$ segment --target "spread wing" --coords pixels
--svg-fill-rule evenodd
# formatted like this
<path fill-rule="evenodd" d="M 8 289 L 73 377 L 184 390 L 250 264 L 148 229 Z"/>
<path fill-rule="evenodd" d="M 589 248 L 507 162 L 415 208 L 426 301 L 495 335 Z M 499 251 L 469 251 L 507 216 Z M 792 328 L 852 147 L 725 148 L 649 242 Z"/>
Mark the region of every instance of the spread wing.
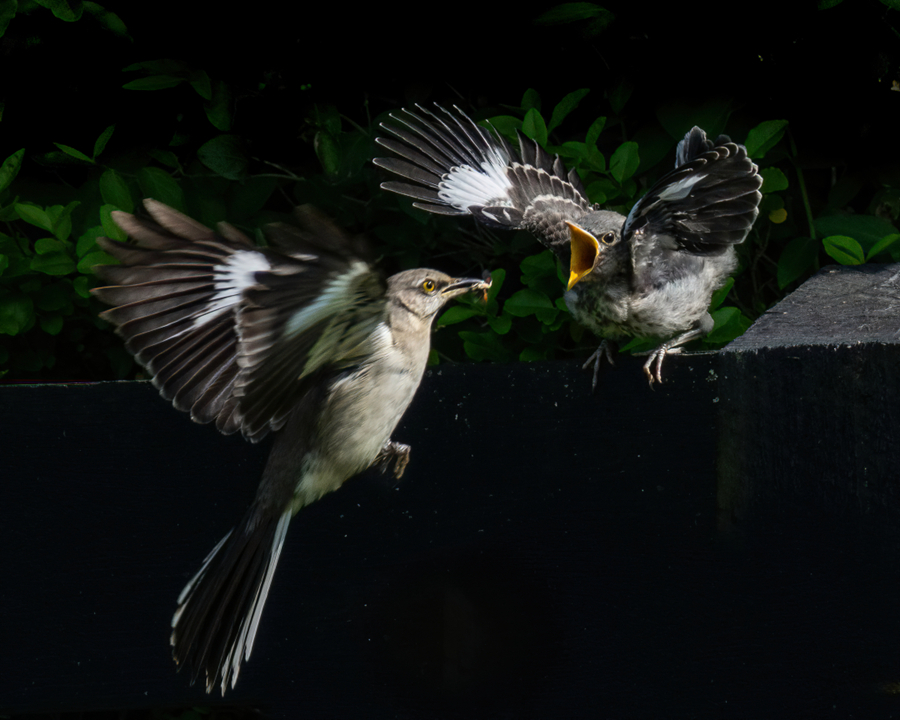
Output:
<path fill-rule="evenodd" d="M 748 157 L 745 147 L 734 143 L 723 135 L 712 144 L 701 129 L 694 127 L 679 144 L 676 156 L 683 163 L 664 176 L 635 204 L 624 224 L 623 237 L 632 242 L 638 255 L 642 245 L 649 251 L 661 247 L 698 255 L 714 255 L 723 253 L 729 246 L 743 242 L 755 221 L 762 196 L 759 190 L 762 180 L 757 167 Z"/>
<path fill-rule="evenodd" d="M 487 226 L 511 229 L 524 229 L 533 233 L 544 245 L 567 255 L 569 239 L 566 221 L 576 221 L 592 208 L 580 179 L 574 170 L 567 173 L 559 156 L 552 157 L 535 142 L 519 135 L 519 154 L 500 136 L 477 124 L 456 107 L 452 113 L 437 105 L 433 111 L 417 106 L 419 113 L 404 109 L 390 117 L 396 122 L 381 126 L 398 139 L 379 137 L 375 141 L 400 157 L 372 159 L 375 164 L 412 182 L 389 181 L 382 183 L 381 188 L 415 199 L 414 206 L 432 213 L 448 215 L 470 215 Z"/>
<path fill-rule="evenodd" d="M 95 271 L 108 285 L 93 292 L 113 307 L 102 314 L 125 340 L 127 348 L 148 371 L 163 396 L 200 423 L 214 422 L 224 434 L 240 431 L 253 442 L 284 425 L 292 409 L 323 376 L 353 365 L 364 351 L 365 342 L 386 314 L 385 282 L 341 231 L 311 209 L 297 210 L 302 227 L 272 226 L 272 248 L 257 248 L 241 231 L 222 223 L 217 232 L 150 198 L 144 203 L 152 221 L 116 211 L 115 222 L 135 241 L 133 245 L 101 237 L 99 244 L 121 264 L 95 267 Z"/>

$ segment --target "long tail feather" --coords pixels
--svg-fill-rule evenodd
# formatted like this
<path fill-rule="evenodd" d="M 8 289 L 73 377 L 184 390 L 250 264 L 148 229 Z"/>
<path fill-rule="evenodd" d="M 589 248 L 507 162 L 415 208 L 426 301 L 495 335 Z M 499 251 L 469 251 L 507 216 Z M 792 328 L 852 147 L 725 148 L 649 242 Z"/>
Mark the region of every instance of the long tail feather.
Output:
<path fill-rule="evenodd" d="M 202 673 L 208 694 L 218 685 L 223 695 L 229 686 L 233 688 L 238 678 L 242 661 L 249 659 L 259 624 L 292 514 L 290 508 L 279 514 L 265 511 L 255 504 L 238 528 L 224 537 L 207 557 L 199 571 L 187 584 L 178 598 L 178 607 L 172 619 L 171 643 L 174 657 L 179 667 L 190 666 L 192 674 L 192 685 Z"/>

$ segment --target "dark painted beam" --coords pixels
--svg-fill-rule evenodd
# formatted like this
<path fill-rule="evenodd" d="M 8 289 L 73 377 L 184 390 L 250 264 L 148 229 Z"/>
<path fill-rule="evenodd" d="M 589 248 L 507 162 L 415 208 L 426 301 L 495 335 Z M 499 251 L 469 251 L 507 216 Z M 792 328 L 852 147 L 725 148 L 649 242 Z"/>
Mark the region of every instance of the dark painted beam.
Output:
<path fill-rule="evenodd" d="M 719 503 L 721 528 L 736 528 L 773 513 L 833 512 L 900 530 L 900 266 L 827 267 L 758 320 L 748 332 L 721 352 L 719 389 L 721 394 L 719 474 Z"/>

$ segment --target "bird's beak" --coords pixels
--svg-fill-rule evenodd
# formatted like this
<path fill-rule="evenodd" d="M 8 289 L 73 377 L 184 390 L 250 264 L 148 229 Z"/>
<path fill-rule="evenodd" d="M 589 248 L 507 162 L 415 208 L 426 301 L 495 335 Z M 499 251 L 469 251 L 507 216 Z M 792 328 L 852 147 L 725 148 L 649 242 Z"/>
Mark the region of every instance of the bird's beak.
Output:
<path fill-rule="evenodd" d="M 570 265 L 570 274 L 567 289 L 571 290 L 583 277 L 594 269 L 599 253 L 599 243 L 593 235 L 572 222 L 565 221 L 570 231 L 571 254 Z"/>
<path fill-rule="evenodd" d="M 485 280 L 468 278 L 453 279 L 451 283 L 441 290 L 441 296 L 447 300 L 469 292 L 483 291 L 486 298 L 487 291 L 491 286 L 491 278 L 488 276 Z"/>

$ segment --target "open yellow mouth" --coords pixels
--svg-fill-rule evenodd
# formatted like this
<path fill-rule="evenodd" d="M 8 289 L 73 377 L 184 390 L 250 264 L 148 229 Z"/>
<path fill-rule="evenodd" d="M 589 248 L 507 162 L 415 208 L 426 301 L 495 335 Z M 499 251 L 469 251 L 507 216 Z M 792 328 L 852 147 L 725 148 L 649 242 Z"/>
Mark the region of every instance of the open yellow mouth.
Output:
<path fill-rule="evenodd" d="M 570 264 L 570 274 L 567 289 L 571 290 L 584 276 L 593 270 L 599 253 L 599 243 L 593 235 L 572 222 L 565 221 L 570 230 L 571 255 Z"/>

